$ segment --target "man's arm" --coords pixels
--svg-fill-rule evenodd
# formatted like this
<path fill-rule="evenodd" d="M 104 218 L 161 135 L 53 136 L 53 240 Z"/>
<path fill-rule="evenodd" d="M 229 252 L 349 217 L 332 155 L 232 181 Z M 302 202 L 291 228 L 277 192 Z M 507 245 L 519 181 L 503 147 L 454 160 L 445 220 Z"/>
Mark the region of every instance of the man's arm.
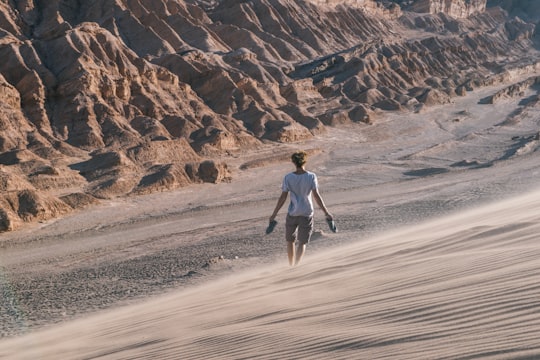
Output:
<path fill-rule="evenodd" d="M 284 192 L 286 191 L 282 192 L 279 198 L 273 213 L 270 218 L 269 220 L 272 221 L 274 220 L 277 215 L 277 214 L 281 208 L 284 204 L 287 198 L 288 194 L 288 192 Z"/>
<path fill-rule="evenodd" d="M 320 194 L 319 193 L 318 189 L 314 189 L 312 192 L 316 202 L 321 209 L 325 214 L 325 215 L 328 220 L 332 220 L 333 218 L 331 214 L 328 211 Z"/>

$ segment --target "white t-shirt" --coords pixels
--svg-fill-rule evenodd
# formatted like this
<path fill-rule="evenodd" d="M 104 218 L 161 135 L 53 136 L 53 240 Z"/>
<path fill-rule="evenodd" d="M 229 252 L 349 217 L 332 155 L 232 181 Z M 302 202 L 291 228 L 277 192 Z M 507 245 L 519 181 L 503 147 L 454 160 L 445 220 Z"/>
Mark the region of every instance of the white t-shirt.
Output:
<path fill-rule="evenodd" d="M 282 191 L 290 193 L 290 202 L 288 210 L 288 214 L 292 216 L 304 216 L 308 217 L 313 216 L 314 211 L 311 193 L 312 191 L 318 189 L 318 183 L 316 175 L 310 171 L 302 174 L 289 173 L 283 178 Z"/>

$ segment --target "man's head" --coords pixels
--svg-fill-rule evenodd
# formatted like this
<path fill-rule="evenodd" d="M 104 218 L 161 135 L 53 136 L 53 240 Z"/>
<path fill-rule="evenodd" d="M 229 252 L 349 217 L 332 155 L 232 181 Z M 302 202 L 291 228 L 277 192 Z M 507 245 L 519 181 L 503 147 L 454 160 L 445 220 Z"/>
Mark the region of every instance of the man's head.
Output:
<path fill-rule="evenodd" d="M 307 153 L 304 151 L 298 151 L 294 153 L 293 153 L 291 157 L 292 162 L 299 168 L 303 167 L 304 165 L 307 161 Z"/>

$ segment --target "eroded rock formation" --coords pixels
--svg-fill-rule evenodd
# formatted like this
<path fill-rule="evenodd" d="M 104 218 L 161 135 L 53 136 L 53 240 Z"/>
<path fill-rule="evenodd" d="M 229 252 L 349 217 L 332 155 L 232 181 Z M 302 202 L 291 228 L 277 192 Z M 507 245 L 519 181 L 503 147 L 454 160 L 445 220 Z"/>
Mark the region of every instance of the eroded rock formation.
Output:
<path fill-rule="evenodd" d="M 443 13 L 456 18 L 466 18 L 476 13 L 484 12 L 486 8 L 486 0 L 417 0 L 411 2 L 409 9 L 417 12 L 434 14 Z"/>
<path fill-rule="evenodd" d="M 14 229 L 24 221 L 43 220 L 111 197 L 172 189 L 195 182 L 230 181 L 231 173 L 227 165 L 212 160 L 213 156 L 258 146 L 262 140 L 289 142 L 308 138 L 324 131 L 325 127 L 348 122 L 372 124 L 381 112 L 419 110 L 423 106 L 450 101 L 453 96 L 460 96 L 510 67 L 519 67 L 537 60 L 532 44 L 537 32 L 535 24 L 509 17 L 499 6 L 485 10 L 486 0 L 435 0 L 399 1 L 359 0 L 343 1 L 301 0 L 293 1 L 271 0 L 244 1 L 228 0 L 99 0 L 88 2 L 73 0 L 0 0 L 0 230 Z"/>
<path fill-rule="evenodd" d="M 537 22 L 540 20 L 540 5 L 537 0 L 488 0 L 487 3 L 489 7 L 499 6 L 509 12 L 510 16 L 518 16 L 525 20 L 531 20 Z"/>

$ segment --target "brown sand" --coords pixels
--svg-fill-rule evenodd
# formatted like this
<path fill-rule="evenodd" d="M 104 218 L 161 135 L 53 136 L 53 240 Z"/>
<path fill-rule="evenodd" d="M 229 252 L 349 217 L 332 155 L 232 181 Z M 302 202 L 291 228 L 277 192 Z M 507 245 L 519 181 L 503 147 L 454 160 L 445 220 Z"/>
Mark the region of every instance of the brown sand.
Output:
<path fill-rule="evenodd" d="M 2 237 L 0 254 L 2 290 L 13 306 L 2 317 L 2 331 L 10 337 L 0 341 L 0 358 L 5 359 L 339 359 L 477 359 L 532 359 L 540 356 L 538 236 L 540 207 L 538 145 L 538 106 L 528 107 L 517 121 L 504 122 L 520 106 L 521 99 L 510 99 L 495 105 L 478 105 L 478 100 L 498 90 L 487 88 L 464 99 L 415 115 L 395 114 L 372 126 L 334 128 L 317 140 L 294 145 L 272 146 L 235 160 L 238 169 L 269 154 L 285 154 L 299 147 L 315 151 L 309 166 L 319 174 L 323 197 L 336 217 L 340 233 L 329 234 L 318 212 L 317 230 L 301 267 L 287 268 L 281 228 L 268 237 L 262 234 L 279 193 L 280 178 L 292 165 L 280 161 L 238 171 L 232 184 L 204 185 L 175 192 L 128 199 Z M 62 319 L 73 320 L 54 325 Z"/>
<path fill-rule="evenodd" d="M 305 263 L 297 268 L 287 268 L 281 265 L 265 267 L 187 291 L 177 292 L 142 304 L 111 311 L 21 338 L 4 341 L 0 349 L 0 356 L 9 359 L 289 359 L 297 358 L 322 359 L 380 359 L 535 358 L 540 355 L 540 322 L 538 316 L 540 293 L 538 259 L 540 255 L 540 191 L 525 196 L 375 237 L 306 258 Z"/>

